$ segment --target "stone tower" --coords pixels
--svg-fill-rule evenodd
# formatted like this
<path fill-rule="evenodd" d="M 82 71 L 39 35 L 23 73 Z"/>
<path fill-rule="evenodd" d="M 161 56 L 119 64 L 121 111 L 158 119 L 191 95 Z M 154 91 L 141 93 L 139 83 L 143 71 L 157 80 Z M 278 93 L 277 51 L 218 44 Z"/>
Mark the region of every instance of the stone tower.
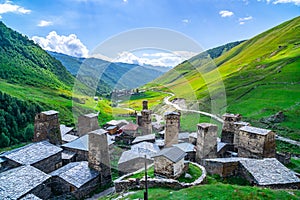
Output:
<path fill-rule="evenodd" d="M 181 114 L 178 112 L 167 112 L 169 113 L 165 113 L 166 126 L 165 131 L 164 140 L 165 138 L 165 147 L 172 147 L 173 144 L 178 144 L 178 137 L 180 126 L 180 118 Z"/>
<path fill-rule="evenodd" d="M 42 112 L 38 114 L 35 116 L 34 129 L 34 137 L 33 142 L 38 142 L 44 140 L 49 140 L 49 142 L 55 145 L 60 145 L 62 142 L 60 127 L 58 116 L 58 112 L 53 110 L 49 110 L 49 111 Z"/>
<path fill-rule="evenodd" d="M 217 126 L 213 124 L 207 123 L 201 123 L 196 126 L 198 126 L 197 135 L 197 143 L 196 158 L 196 162 L 201 163 L 202 159 L 212 158 L 216 158 L 217 156 Z"/>
<path fill-rule="evenodd" d="M 234 123 L 241 121 L 242 116 L 239 114 L 229 114 L 227 113 L 223 115 L 224 124 L 223 125 L 221 137 L 221 142 L 233 144 L 234 142 L 234 138 L 236 130 L 236 124 Z"/>
<path fill-rule="evenodd" d="M 141 112 L 141 123 L 142 135 L 145 135 L 152 134 L 152 125 L 151 114 L 152 114 L 151 110 L 148 110 L 148 101 L 144 100 L 146 101 L 143 101 L 143 110 Z"/>
<path fill-rule="evenodd" d="M 94 169 L 100 172 L 100 176 L 101 186 L 111 183 L 112 179 L 111 175 L 111 171 L 109 153 L 109 149 L 107 139 L 107 131 L 106 131 L 102 129 L 98 129 L 88 133 L 89 141 L 88 145 L 89 145 L 88 159 L 89 167 Z"/>
<path fill-rule="evenodd" d="M 89 114 L 83 115 L 78 117 L 78 136 L 80 136 L 80 137 L 92 131 L 96 130 L 100 128 L 98 124 L 98 114 L 91 113 Z"/>

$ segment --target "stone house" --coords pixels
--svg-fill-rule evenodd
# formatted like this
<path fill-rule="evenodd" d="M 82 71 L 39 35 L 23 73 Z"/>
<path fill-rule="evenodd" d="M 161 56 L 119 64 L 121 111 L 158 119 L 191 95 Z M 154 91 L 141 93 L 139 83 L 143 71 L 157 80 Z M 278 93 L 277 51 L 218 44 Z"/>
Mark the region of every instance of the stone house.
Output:
<path fill-rule="evenodd" d="M 30 165 L 21 166 L 16 168 L 11 169 L 7 171 L 0 173 L 0 199 L 22 199 L 28 196 L 36 196 L 39 200 L 39 198 L 44 199 L 48 199 L 51 195 L 50 178 L 51 176 Z"/>
<path fill-rule="evenodd" d="M 138 128 L 139 126 L 135 124 L 131 123 L 128 123 L 130 124 L 125 125 L 120 128 L 123 132 L 124 133 L 126 133 L 128 135 L 133 135 L 131 136 L 136 137 L 138 134 Z"/>
<path fill-rule="evenodd" d="M 275 188 L 300 189 L 300 179 L 296 176 L 295 172 L 294 172 L 287 168 L 275 158 L 267 158 L 263 159 L 249 159 L 240 161 L 240 168 L 239 170 L 241 175 L 253 185 L 264 187 Z"/>
<path fill-rule="evenodd" d="M 10 168 L 17 167 L 23 165 L 30 165 L 46 173 L 53 171 L 62 166 L 62 160 L 61 153 L 63 149 L 52 144 L 47 141 L 42 141 L 40 142 L 32 143 L 25 146 L 5 153 L 0 156 L 6 159 L 7 159 L 7 164 Z"/>
<path fill-rule="evenodd" d="M 77 199 L 81 199 L 99 186 L 100 182 L 99 172 L 95 170 L 88 167 L 88 161 L 82 161 L 80 162 L 73 162 L 66 165 L 56 170 L 51 173 L 52 185 L 53 194 L 56 196 L 60 196 L 66 194 L 71 195 Z"/>
<path fill-rule="evenodd" d="M 129 122 L 125 120 L 112 120 L 108 122 L 102 127 L 105 129 L 106 129 L 110 126 L 117 126 L 118 130 L 119 129 L 123 126 L 127 124 L 129 124 Z"/>
<path fill-rule="evenodd" d="M 105 130 L 111 135 L 112 135 L 116 134 L 118 130 L 118 126 L 112 125 L 113 126 L 108 126 Z"/>
<path fill-rule="evenodd" d="M 185 142 L 186 143 L 173 144 L 173 146 L 175 146 L 179 148 L 185 152 L 186 154 L 185 158 L 183 159 L 190 161 L 195 162 L 196 150 L 195 145 Z"/>
<path fill-rule="evenodd" d="M 144 167 L 145 165 L 145 154 L 140 153 L 132 150 L 128 150 L 123 152 L 118 162 L 118 170 L 120 175 L 121 175 L 134 172 Z M 147 165 L 149 165 L 153 163 L 153 159 L 148 155 L 146 158 Z"/>
<path fill-rule="evenodd" d="M 88 135 L 83 135 L 85 136 L 80 137 L 77 139 L 73 141 L 62 145 L 62 148 L 65 150 L 63 151 L 71 152 L 75 153 L 74 157 L 74 161 L 87 161 L 88 159 Z"/>
<path fill-rule="evenodd" d="M 175 179 L 179 177 L 184 171 L 184 166 L 185 168 L 184 162 L 184 158 L 187 154 L 179 148 L 177 147 L 168 147 L 170 148 L 165 148 L 152 157 L 154 158 L 154 173 L 159 176 Z"/>
<path fill-rule="evenodd" d="M 181 132 L 183 133 L 179 133 L 178 136 L 178 143 L 189 143 L 189 138 L 190 134 L 187 132 Z"/>
<path fill-rule="evenodd" d="M 85 135 L 73 141 L 62 145 L 62 147 L 64 150 L 65 153 L 66 151 L 68 155 L 64 155 L 65 159 L 69 158 L 71 158 L 67 156 L 72 154 L 69 152 L 75 153 L 74 158 L 72 156 L 72 161 L 78 161 L 76 162 L 83 161 L 87 161 L 88 159 L 88 153 L 89 149 L 88 145 L 89 143 L 89 139 L 88 135 Z M 112 137 L 107 137 L 107 140 L 110 153 L 113 149 L 114 140 L 113 142 L 111 138 Z M 101 129 L 99 130 L 104 130 L 102 129 Z M 69 162 L 67 161 L 66 161 L 64 162 Z"/>
<path fill-rule="evenodd" d="M 238 155 L 239 157 L 256 158 L 274 158 L 275 156 L 275 149 L 276 145 L 275 140 L 275 133 L 270 130 L 264 129 L 249 126 L 245 126 L 241 128 L 240 128 L 238 144 L 237 143 Z"/>
<path fill-rule="evenodd" d="M 136 144 L 142 142 L 147 142 L 154 143 L 155 141 L 155 134 L 149 134 L 147 135 L 139 136 L 135 138 L 132 142 L 132 144 Z"/>

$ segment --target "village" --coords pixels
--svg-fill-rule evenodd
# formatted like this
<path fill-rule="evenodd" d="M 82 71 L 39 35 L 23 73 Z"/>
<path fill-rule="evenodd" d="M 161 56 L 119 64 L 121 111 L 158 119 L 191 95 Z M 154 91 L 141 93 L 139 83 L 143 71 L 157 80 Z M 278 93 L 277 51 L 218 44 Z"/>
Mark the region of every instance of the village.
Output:
<path fill-rule="evenodd" d="M 231 177 L 238 176 L 242 177 L 254 186 L 282 189 L 300 189 L 300 176 L 283 165 L 289 163 L 290 155 L 276 153 L 275 133 L 271 130 L 254 127 L 247 122 L 242 121 L 242 115 L 225 113 L 222 117 L 224 121 L 220 139 L 218 135 L 218 126 L 210 123 L 199 123 L 195 128 L 196 132 L 192 133 L 180 132 L 180 111 L 166 112 L 164 116 L 165 124 L 160 126 L 152 122 L 152 112 L 148 107 L 148 101 L 144 100 L 142 104 L 143 108 L 141 112 L 137 114 L 135 123 L 124 120 L 113 120 L 108 122 L 102 128 L 98 124 L 98 114 L 90 113 L 78 117 L 78 124 L 76 129 L 59 123 L 59 112 L 51 110 L 38 113 L 35 118 L 34 129 L 34 140 L 31 144 L 0 154 L 0 199 L 64 199 L 69 198 L 82 199 L 87 197 L 100 187 L 114 186 L 117 193 L 139 188 L 143 189 L 147 181 L 145 177 L 141 179 L 126 179 L 128 176 L 144 169 L 145 165 L 154 167 L 155 180 L 149 179 L 149 187 L 157 187 L 164 186 L 176 188 L 182 188 L 205 183 L 205 174 L 216 174 L 222 177 Z M 180 183 L 177 179 L 183 174 L 188 178 L 187 170 L 191 164 L 202 170 L 202 176 L 190 184 Z M 118 159 L 118 169 L 119 178 L 113 180 L 112 174 L 111 155 L 117 146 L 123 148 L 122 153 Z"/>

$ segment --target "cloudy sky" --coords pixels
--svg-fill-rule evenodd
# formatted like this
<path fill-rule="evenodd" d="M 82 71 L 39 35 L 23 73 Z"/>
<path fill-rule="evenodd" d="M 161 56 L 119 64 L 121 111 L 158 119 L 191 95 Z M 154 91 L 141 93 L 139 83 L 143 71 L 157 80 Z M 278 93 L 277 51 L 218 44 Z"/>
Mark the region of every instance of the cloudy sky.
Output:
<path fill-rule="evenodd" d="M 148 27 L 156 27 L 174 31 L 191 39 L 204 49 L 212 48 L 226 43 L 250 38 L 270 28 L 295 17 L 300 15 L 300 0 L 10 0 L 0 0 L 0 19 L 8 26 L 32 39 L 45 49 L 79 57 L 86 57 L 93 54 L 94 49 L 106 41 L 126 31 Z M 200 52 L 193 52 L 188 49 L 181 49 L 171 50 L 165 49 L 161 52 L 157 51 L 141 51 L 137 53 L 136 49 L 118 52 L 119 58 L 105 58 L 123 62 L 168 66 L 172 66 Z M 177 43 L 176 39 L 170 42 Z"/>

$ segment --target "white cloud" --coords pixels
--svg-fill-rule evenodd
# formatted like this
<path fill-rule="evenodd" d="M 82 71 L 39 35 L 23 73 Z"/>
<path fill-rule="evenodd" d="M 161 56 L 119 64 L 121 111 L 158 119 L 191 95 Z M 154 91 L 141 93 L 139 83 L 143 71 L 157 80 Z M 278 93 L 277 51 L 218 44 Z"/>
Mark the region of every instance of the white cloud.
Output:
<path fill-rule="evenodd" d="M 184 19 L 181 21 L 185 24 L 187 24 L 191 22 L 189 19 Z"/>
<path fill-rule="evenodd" d="M 272 2 L 274 4 L 281 4 L 288 3 L 292 3 L 298 6 L 300 6 L 300 0 L 266 0 L 267 3 L 271 3 Z M 264 1 L 262 0 L 256 0 L 259 1 Z"/>
<path fill-rule="evenodd" d="M 53 23 L 52 21 L 41 20 L 37 25 L 37 26 L 42 27 L 50 26 L 54 24 Z"/>
<path fill-rule="evenodd" d="M 196 55 L 197 54 L 193 52 L 179 51 L 175 51 L 177 52 L 168 53 L 164 52 L 152 53 L 144 53 L 140 56 L 138 56 L 131 52 L 122 52 L 118 54 L 118 58 L 113 60 L 115 62 L 120 62 L 133 64 L 137 64 L 142 66 L 145 65 L 150 65 L 157 66 L 168 67 L 172 66 L 173 67 L 190 58 Z"/>
<path fill-rule="evenodd" d="M 7 1 L 4 3 L 0 4 L 0 14 L 11 13 L 23 14 L 27 14 L 31 13 L 31 10 L 27 9 L 25 9 L 25 8 L 18 5 L 12 4 L 12 2 L 11 1 Z"/>
<path fill-rule="evenodd" d="M 55 31 L 51 31 L 46 37 L 46 38 L 43 37 L 33 36 L 32 39 L 33 40 L 43 48 L 43 49 L 60 53 L 66 54 L 71 56 L 80 57 L 87 57 L 88 55 L 88 50 L 84 44 L 79 40 L 75 34 L 71 34 L 67 36 L 62 35 L 58 35 Z"/>
<path fill-rule="evenodd" d="M 273 2 L 274 4 L 287 3 L 293 3 L 298 6 L 300 5 L 300 0 L 277 0 Z"/>
<path fill-rule="evenodd" d="M 239 24 L 241 25 L 245 24 L 246 21 L 249 21 L 253 19 L 253 17 L 251 16 L 247 16 L 249 17 L 239 18 Z"/>
<path fill-rule="evenodd" d="M 222 16 L 220 17 L 229 17 L 234 15 L 234 13 L 230 11 L 226 10 L 223 10 L 218 13 Z"/>

